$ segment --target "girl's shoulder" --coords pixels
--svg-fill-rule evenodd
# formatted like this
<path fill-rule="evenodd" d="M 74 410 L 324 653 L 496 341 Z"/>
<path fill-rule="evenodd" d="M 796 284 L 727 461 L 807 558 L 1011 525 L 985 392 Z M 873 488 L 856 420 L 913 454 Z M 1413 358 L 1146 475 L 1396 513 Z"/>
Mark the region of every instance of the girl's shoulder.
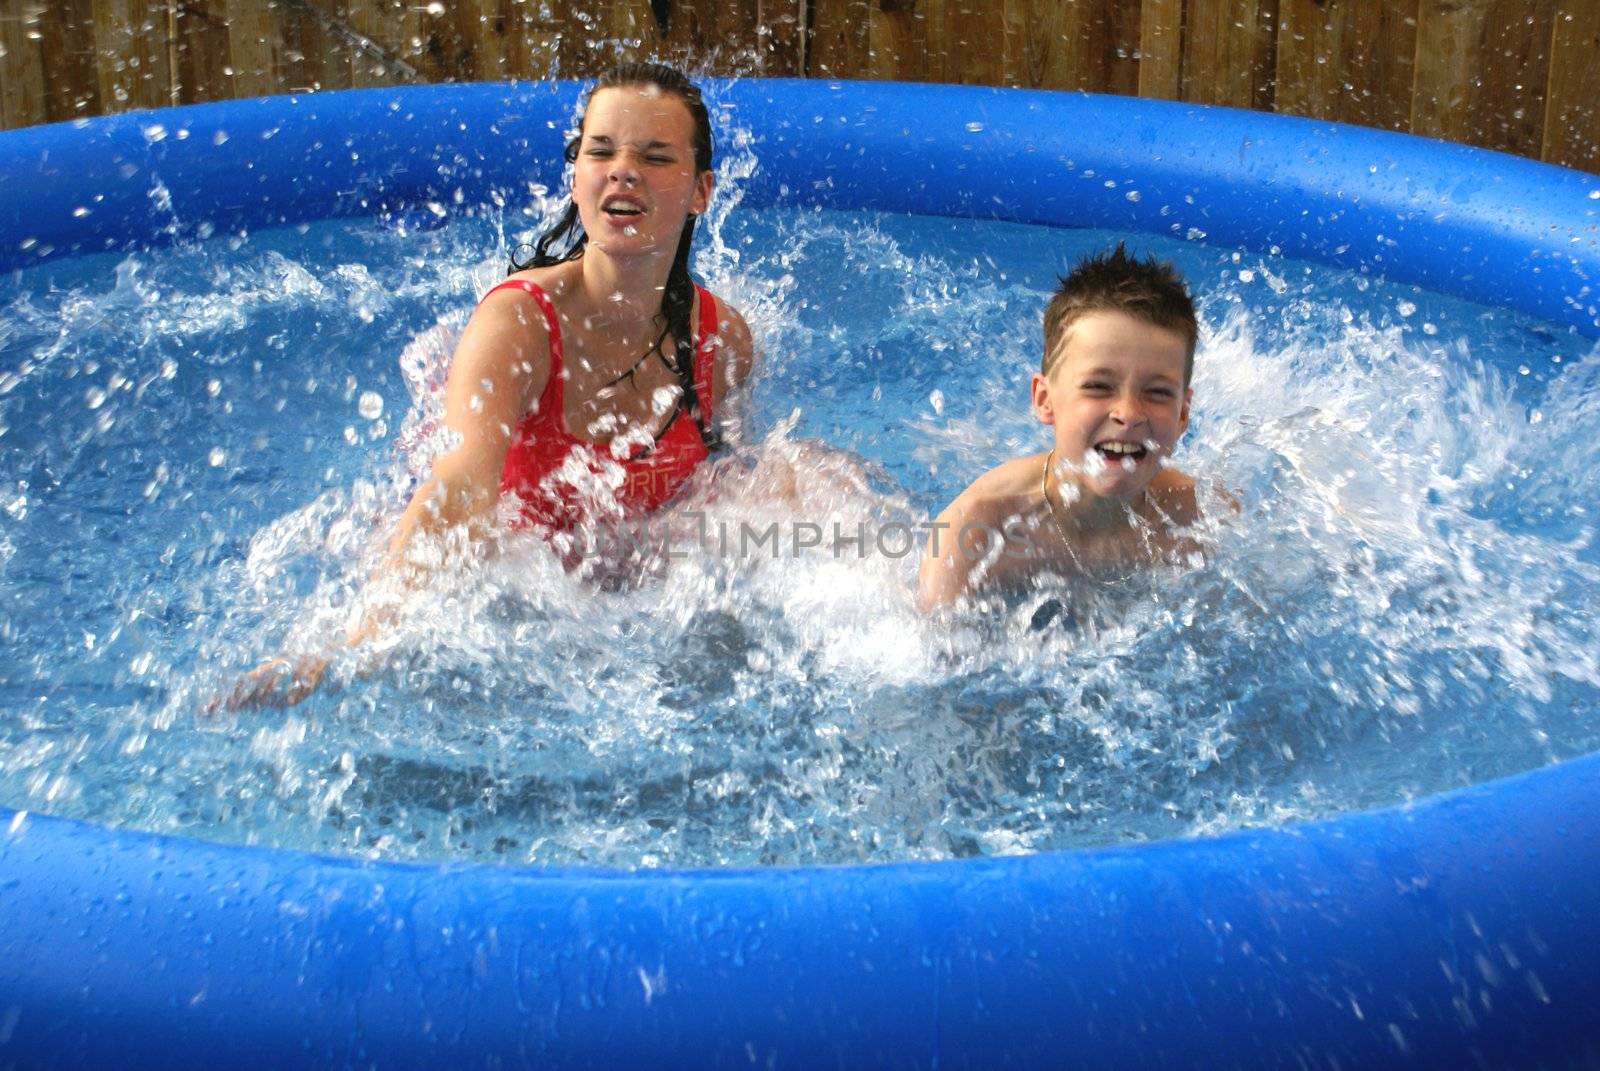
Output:
<path fill-rule="evenodd" d="M 530 284 L 552 303 L 559 303 L 571 284 L 574 274 L 569 263 L 562 263 L 513 272 L 493 287 L 485 296 L 519 292 L 528 293 Z"/>

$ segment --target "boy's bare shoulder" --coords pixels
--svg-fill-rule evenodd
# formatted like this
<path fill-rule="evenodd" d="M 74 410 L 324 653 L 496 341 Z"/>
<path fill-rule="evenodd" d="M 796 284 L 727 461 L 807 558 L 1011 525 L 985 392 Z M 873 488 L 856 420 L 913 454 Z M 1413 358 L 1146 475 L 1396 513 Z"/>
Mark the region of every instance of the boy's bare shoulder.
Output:
<path fill-rule="evenodd" d="M 996 523 L 1016 514 L 1031 505 L 1039 487 L 1045 457 L 1042 453 L 1013 459 L 999 465 L 980 476 L 952 502 L 946 513 L 959 512 L 966 523 Z"/>
<path fill-rule="evenodd" d="M 1194 478 L 1174 468 L 1163 468 L 1152 480 L 1146 491 L 1147 498 L 1168 521 L 1180 527 L 1190 527 L 1199 520 L 1199 513 L 1196 482 Z"/>

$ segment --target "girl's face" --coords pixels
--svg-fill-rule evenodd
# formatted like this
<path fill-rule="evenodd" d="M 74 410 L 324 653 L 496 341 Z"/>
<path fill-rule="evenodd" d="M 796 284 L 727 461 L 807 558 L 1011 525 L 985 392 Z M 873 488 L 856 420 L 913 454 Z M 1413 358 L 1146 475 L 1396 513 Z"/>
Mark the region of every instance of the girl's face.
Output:
<path fill-rule="evenodd" d="M 709 202 L 713 173 L 696 169 L 693 146 L 694 120 L 684 101 L 649 85 L 602 88 L 591 96 L 584 118 L 574 173 L 573 198 L 590 245 L 612 256 L 673 255 L 689 213 L 701 214 Z"/>

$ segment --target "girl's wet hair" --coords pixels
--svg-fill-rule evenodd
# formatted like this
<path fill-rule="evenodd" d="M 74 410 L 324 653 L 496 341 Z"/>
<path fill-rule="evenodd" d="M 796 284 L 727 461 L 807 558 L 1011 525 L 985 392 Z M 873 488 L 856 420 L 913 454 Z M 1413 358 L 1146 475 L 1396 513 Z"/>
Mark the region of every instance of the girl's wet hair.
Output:
<path fill-rule="evenodd" d="M 693 381 L 695 287 L 689 273 L 689 257 L 697 218 L 691 213 L 684 226 L 663 293 L 661 312 L 663 335 L 670 333 L 674 341 L 673 370 L 683 391 L 683 400 L 707 447 L 715 449 L 721 442 L 704 415 Z M 626 87 L 652 88 L 683 101 L 693 121 L 692 147 L 697 174 L 712 168 L 713 146 L 710 119 L 699 89 L 680 70 L 661 63 L 637 62 L 618 65 L 600 76 L 590 93 L 588 101 L 602 89 Z M 537 239 L 529 256 L 520 259 L 514 250 L 510 264 L 510 273 L 562 263 L 582 257 L 587 241 L 575 202 L 570 201 L 558 221 Z M 568 141 L 563 155 L 569 164 L 576 162 L 582 135 L 582 122 L 578 134 Z"/>

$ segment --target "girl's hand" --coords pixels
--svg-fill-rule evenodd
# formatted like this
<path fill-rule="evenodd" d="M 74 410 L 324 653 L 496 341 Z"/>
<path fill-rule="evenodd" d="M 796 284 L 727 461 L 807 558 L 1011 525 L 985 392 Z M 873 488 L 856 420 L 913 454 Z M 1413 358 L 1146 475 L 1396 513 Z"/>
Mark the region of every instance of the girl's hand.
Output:
<path fill-rule="evenodd" d="M 206 706 L 209 715 L 223 709 L 230 711 L 259 707 L 287 708 L 303 701 L 317 688 L 329 665 L 328 660 L 319 656 L 307 655 L 292 660 L 286 656 L 269 659 L 245 675 L 225 697 L 215 695 Z"/>

